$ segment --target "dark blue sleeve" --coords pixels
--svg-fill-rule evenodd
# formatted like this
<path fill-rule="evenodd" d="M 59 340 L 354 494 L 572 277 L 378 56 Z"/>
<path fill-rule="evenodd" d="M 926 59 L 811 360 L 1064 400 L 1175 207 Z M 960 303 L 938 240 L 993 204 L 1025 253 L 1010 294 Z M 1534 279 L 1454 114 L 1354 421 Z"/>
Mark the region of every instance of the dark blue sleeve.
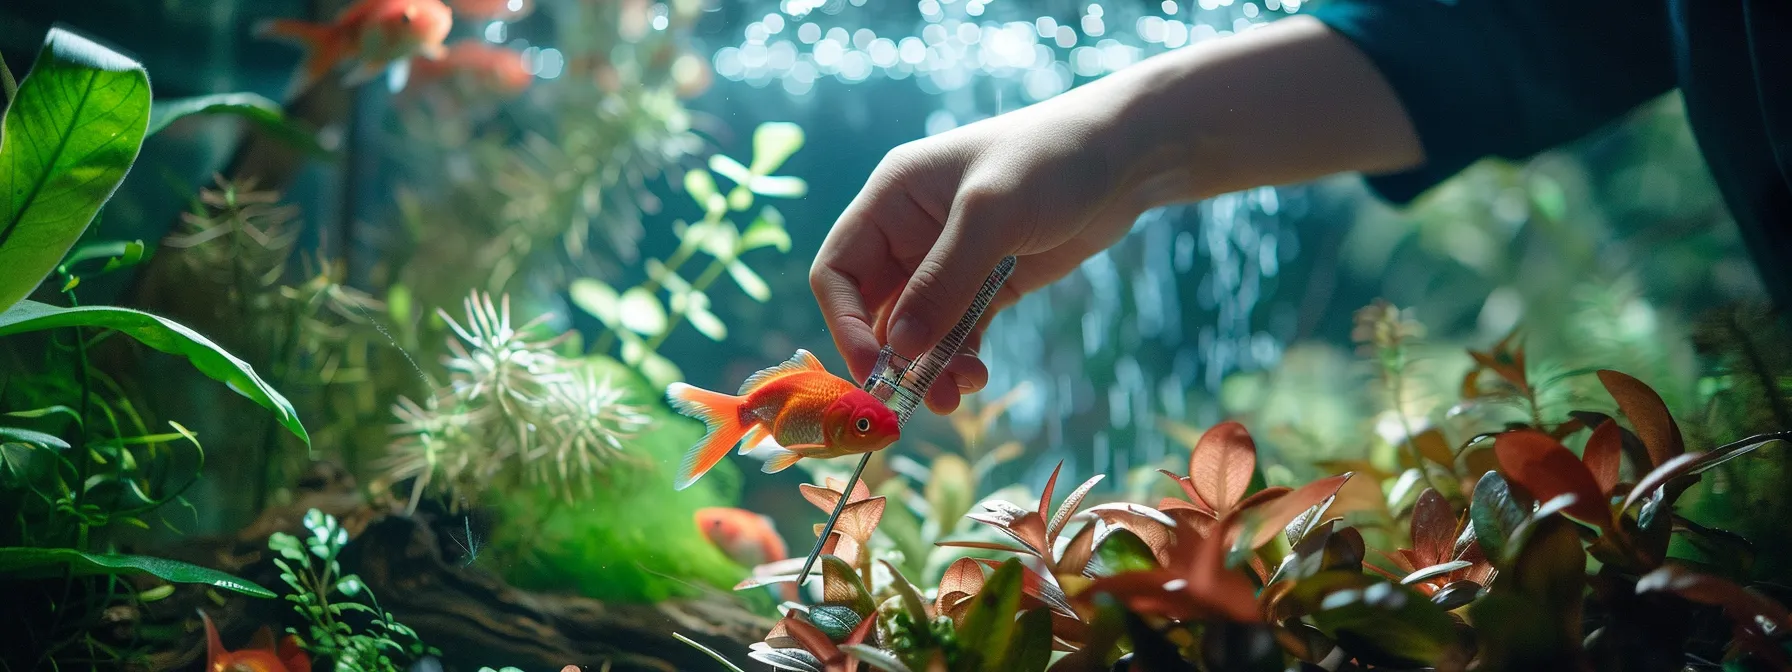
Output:
<path fill-rule="evenodd" d="M 1656 0 L 1328 0 L 1308 12 L 1355 43 L 1371 59 L 1395 91 L 1413 123 L 1427 157 L 1426 164 L 1406 172 L 1369 177 L 1369 185 L 1385 199 L 1402 204 L 1485 156 L 1496 156 L 1518 160 L 1587 134 L 1673 87 L 1676 79 L 1666 3 Z"/>

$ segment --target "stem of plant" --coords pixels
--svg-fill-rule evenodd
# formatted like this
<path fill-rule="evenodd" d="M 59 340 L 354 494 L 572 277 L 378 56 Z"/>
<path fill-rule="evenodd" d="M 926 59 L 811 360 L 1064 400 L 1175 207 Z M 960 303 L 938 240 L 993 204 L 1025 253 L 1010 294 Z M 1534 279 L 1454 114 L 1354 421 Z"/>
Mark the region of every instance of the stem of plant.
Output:
<path fill-rule="evenodd" d="M 1393 410 L 1400 419 L 1402 430 L 1406 437 L 1406 444 L 1409 454 L 1427 487 L 1442 495 L 1446 495 L 1444 491 L 1438 487 L 1428 470 L 1423 456 L 1416 444 L 1416 436 L 1404 411 L 1403 396 L 1403 366 L 1389 369 L 1385 372 L 1390 389 Z"/>

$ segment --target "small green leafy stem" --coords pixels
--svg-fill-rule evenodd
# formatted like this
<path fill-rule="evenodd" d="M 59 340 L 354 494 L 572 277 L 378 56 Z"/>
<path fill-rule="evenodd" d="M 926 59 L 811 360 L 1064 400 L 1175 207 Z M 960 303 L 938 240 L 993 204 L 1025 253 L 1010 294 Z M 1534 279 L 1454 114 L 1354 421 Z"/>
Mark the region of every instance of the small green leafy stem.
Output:
<path fill-rule="evenodd" d="M 281 556 L 273 561 L 281 570 L 280 578 L 295 591 L 284 598 L 295 603 L 295 609 L 311 623 L 306 634 L 290 627 L 287 631 L 301 638 L 307 651 L 334 662 L 334 669 L 340 672 L 363 671 L 398 672 L 407 668 L 397 661 L 410 661 L 428 655 L 439 655 L 439 651 L 423 644 L 417 634 L 380 607 L 374 595 L 355 574 L 343 575 L 337 558 L 349 536 L 334 517 L 311 508 L 302 521 L 309 534 L 303 539 L 282 532 L 269 537 L 269 548 Z M 369 614 L 372 620 L 366 631 L 358 632 L 343 619 L 350 611 Z M 369 605 L 354 600 L 364 594 Z"/>

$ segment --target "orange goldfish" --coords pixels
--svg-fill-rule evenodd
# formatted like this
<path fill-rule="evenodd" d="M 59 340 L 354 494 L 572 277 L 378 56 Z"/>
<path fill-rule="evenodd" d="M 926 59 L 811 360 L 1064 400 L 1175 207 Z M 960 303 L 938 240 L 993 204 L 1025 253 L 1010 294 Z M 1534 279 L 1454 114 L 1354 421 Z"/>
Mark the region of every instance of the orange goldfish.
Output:
<path fill-rule="evenodd" d="M 522 18 L 533 11 L 534 0 L 450 0 L 455 11 L 470 18 L 479 19 L 512 20 Z"/>
<path fill-rule="evenodd" d="M 474 95 L 486 94 L 509 97 L 519 94 L 529 87 L 535 78 L 526 70 L 522 54 L 512 49 L 489 45 L 477 40 L 465 40 L 449 46 L 444 56 L 438 59 L 414 58 L 411 67 L 411 83 L 418 87 L 450 82 L 457 83 L 462 91 Z"/>
<path fill-rule="evenodd" d="M 271 630 L 263 625 L 250 641 L 249 648 L 233 652 L 226 651 L 223 647 L 218 633 L 210 617 L 201 609 L 200 614 L 204 623 L 208 645 L 206 672 L 310 672 L 311 662 L 307 654 L 300 648 L 296 637 L 289 635 L 283 637 L 276 648 Z"/>
<path fill-rule="evenodd" d="M 900 430 L 895 412 L 851 382 L 829 373 L 811 353 L 800 349 L 789 361 L 753 374 L 743 384 L 737 397 L 678 383 L 669 386 L 667 392 L 671 405 L 680 413 L 702 420 L 709 431 L 685 456 L 675 487 L 684 490 L 717 464 L 739 442 L 744 454 L 769 435 L 779 446 L 761 470 L 768 474 L 782 471 L 803 458 L 828 458 L 881 450 L 898 440 Z"/>
<path fill-rule="evenodd" d="M 263 24 L 258 33 L 264 36 L 288 40 L 304 46 L 307 53 L 298 78 L 293 84 L 292 93 L 304 91 L 341 64 L 352 62 L 357 66 L 343 81 L 349 85 L 360 84 L 389 69 L 394 90 L 403 89 L 412 55 L 436 60 L 445 54 L 444 42 L 452 26 L 452 12 L 441 0 L 360 0 L 345 9 L 331 23 L 315 23 L 293 20 L 274 20 Z"/>
<path fill-rule="evenodd" d="M 736 563 L 751 568 L 786 559 L 788 549 L 769 518 L 743 509 L 723 507 L 710 507 L 697 510 L 694 517 L 696 524 L 706 537 Z M 799 595 L 795 585 L 785 584 L 782 589 L 786 599 L 795 600 Z"/>

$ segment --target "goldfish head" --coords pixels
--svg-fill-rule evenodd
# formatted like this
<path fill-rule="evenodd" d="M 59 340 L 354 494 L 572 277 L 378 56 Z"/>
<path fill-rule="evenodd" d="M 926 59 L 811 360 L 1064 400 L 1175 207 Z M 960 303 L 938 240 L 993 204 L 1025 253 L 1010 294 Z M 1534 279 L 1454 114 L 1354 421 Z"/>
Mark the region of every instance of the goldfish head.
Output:
<path fill-rule="evenodd" d="M 823 430 L 831 445 L 848 449 L 854 452 L 872 452 L 889 446 L 899 438 L 900 432 L 897 415 L 882 402 L 864 390 L 854 389 L 839 398 L 828 407 L 823 416 Z"/>

